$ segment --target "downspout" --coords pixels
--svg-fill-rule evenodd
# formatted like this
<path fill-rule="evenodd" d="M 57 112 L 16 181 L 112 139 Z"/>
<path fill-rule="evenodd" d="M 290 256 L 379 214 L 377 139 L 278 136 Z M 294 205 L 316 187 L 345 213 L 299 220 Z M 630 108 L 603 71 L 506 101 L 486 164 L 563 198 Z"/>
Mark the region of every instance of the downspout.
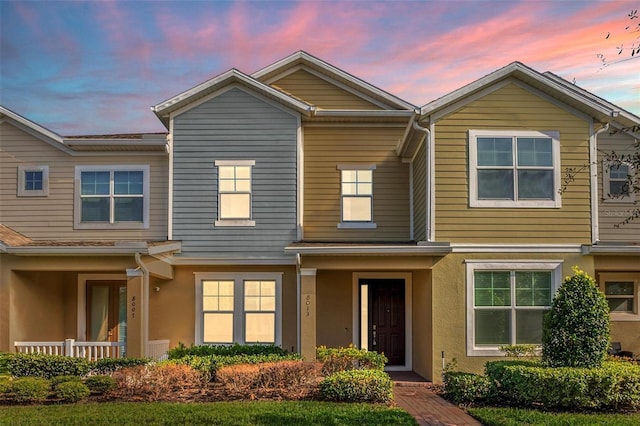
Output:
<path fill-rule="evenodd" d="M 431 217 L 433 213 L 431 210 L 431 174 L 429 169 L 430 159 L 431 131 L 427 128 L 423 127 L 418 124 L 418 120 L 413 122 L 413 128 L 417 131 L 423 132 L 425 135 L 425 187 L 425 206 L 426 210 L 425 223 L 425 239 L 427 242 L 431 242 L 431 231 L 430 227 L 431 221 Z M 419 115 L 419 110 L 416 110 L 416 115 Z"/>
<path fill-rule="evenodd" d="M 597 143 L 598 135 L 608 130 L 611 125 L 607 122 L 603 128 L 593 133 L 590 154 L 590 173 L 591 181 L 590 179 L 591 187 L 591 204 L 592 236 L 592 244 L 596 244 L 599 239 L 599 235 L 598 190 L 598 170 Z"/>
<path fill-rule="evenodd" d="M 141 258 L 141 253 L 137 252 L 135 254 L 135 260 L 138 266 L 143 273 L 142 293 L 143 299 L 142 321 L 143 325 L 142 335 L 142 339 L 144 346 L 144 356 L 148 355 L 147 354 L 148 348 L 148 334 L 149 312 L 149 272 Z"/>
<path fill-rule="evenodd" d="M 300 271 L 301 267 L 301 257 L 300 253 L 296 253 L 296 290 L 297 298 L 296 296 L 297 324 L 297 334 L 296 338 L 297 352 L 301 354 L 301 275 Z"/>

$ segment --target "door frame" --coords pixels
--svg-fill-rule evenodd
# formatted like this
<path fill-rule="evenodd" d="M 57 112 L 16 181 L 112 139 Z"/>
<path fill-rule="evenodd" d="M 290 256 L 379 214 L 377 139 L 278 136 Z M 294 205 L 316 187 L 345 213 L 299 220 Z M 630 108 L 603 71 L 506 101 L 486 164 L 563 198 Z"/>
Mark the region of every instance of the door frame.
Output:
<path fill-rule="evenodd" d="M 396 366 L 386 366 L 384 370 L 391 371 L 412 371 L 412 272 L 352 272 L 352 300 L 353 326 L 352 324 L 353 335 L 352 340 L 357 347 L 363 348 L 363 344 L 362 334 L 369 334 L 368 324 L 364 324 L 365 329 L 362 328 L 362 311 L 363 303 L 368 304 L 368 300 L 361 301 L 359 281 L 363 279 L 400 279 L 404 280 L 405 286 L 405 364 Z"/>
<path fill-rule="evenodd" d="M 127 282 L 127 278 L 126 274 L 78 274 L 77 293 L 77 330 L 76 341 L 85 341 L 87 336 L 86 321 L 87 320 L 86 313 L 87 281 L 97 281 L 104 280 L 109 281 L 114 280 Z"/>

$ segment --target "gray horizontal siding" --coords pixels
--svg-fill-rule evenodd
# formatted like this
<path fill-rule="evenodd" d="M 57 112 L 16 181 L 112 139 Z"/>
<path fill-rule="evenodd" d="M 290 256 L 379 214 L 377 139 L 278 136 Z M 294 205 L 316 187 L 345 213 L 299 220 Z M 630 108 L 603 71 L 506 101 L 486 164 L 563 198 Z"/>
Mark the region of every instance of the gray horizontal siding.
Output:
<path fill-rule="evenodd" d="M 173 239 L 182 240 L 182 256 L 219 258 L 232 257 L 259 258 L 284 258 L 284 246 L 296 239 L 297 211 L 296 185 L 297 179 L 296 151 L 297 147 L 297 120 L 295 116 L 243 90 L 234 88 L 174 118 L 173 150 Z M 218 197 L 216 160 L 255 160 L 252 170 L 252 218 L 256 223 L 255 227 L 215 227 L 214 223 L 218 217 Z"/>

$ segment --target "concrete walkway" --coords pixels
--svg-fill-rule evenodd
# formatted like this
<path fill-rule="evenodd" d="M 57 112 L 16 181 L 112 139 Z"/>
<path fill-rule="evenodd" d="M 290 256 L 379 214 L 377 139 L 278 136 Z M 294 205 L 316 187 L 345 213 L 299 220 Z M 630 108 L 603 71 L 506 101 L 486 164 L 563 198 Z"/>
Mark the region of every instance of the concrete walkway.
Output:
<path fill-rule="evenodd" d="M 448 425 L 465 426 L 481 426 L 481 423 L 469 415 L 463 410 L 440 397 L 431 388 L 429 382 L 412 372 L 388 372 L 394 382 L 394 393 L 397 406 L 407 411 L 415 418 L 419 425 L 440 426 Z"/>

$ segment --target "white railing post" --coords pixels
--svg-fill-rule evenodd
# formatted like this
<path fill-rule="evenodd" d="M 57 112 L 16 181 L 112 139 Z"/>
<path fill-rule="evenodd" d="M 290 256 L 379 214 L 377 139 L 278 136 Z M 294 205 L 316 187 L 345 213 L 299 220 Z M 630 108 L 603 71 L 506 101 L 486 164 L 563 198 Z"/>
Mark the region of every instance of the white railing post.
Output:
<path fill-rule="evenodd" d="M 74 339 L 65 339 L 64 350 L 64 355 L 73 357 L 74 355 L 73 356 Z"/>

